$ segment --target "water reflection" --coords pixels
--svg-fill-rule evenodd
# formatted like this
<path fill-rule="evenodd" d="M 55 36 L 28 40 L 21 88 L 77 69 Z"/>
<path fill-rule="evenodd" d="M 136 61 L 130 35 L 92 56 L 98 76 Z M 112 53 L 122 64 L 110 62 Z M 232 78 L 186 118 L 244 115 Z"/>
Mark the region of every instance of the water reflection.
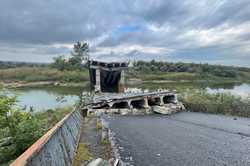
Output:
<path fill-rule="evenodd" d="M 239 85 L 236 85 L 232 87 L 228 88 L 213 88 L 207 87 L 206 90 L 210 93 L 231 93 L 231 94 L 240 96 L 244 98 L 246 98 L 250 96 L 250 85 L 248 84 L 243 84 Z"/>
<path fill-rule="evenodd" d="M 172 82 L 168 83 L 145 83 L 137 85 L 131 85 L 128 87 L 134 88 L 149 89 L 150 91 L 158 89 L 164 89 L 177 90 L 178 92 L 182 92 L 188 89 L 190 90 L 203 89 L 207 90 L 210 93 L 217 93 L 215 92 L 224 93 L 230 93 L 234 95 L 238 95 L 245 98 L 246 96 L 247 98 L 250 94 L 250 84 L 242 83 L 218 83 L 200 82 Z"/>
<path fill-rule="evenodd" d="M 82 91 L 78 88 L 79 89 L 69 88 L 58 88 L 45 87 L 41 88 L 30 88 L 14 89 L 8 90 L 9 94 L 17 96 L 18 104 L 18 106 L 25 109 L 25 110 L 29 110 L 31 107 L 36 111 L 42 111 L 46 110 L 51 109 L 74 105 L 79 99 L 79 93 Z"/>
<path fill-rule="evenodd" d="M 36 111 L 40 111 L 73 105 L 79 100 L 79 96 L 82 91 L 88 91 L 88 89 L 81 88 L 63 87 L 36 87 L 34 88 L 30 88 L 14 89 L 8 90 L 9 93 L 17 96 L 18 104 L 21 107 L 26 107 L 27 111 L 31 106 Z M 231 93 L 234 95 L 238 95 L 244 98 L 250 96 L 250 84 L 217 84 L 195 83 L 154 83 L 148 84 L 144 84 L 129 86 L 130 87 L 134 87 L 143 89 L 156 90 L 160 88 L 167 89 L 175 89 L 180 92 L 185 91 L 185 89 L 206 89 L 210 93 L 225 93 L 223 92 Z"/>

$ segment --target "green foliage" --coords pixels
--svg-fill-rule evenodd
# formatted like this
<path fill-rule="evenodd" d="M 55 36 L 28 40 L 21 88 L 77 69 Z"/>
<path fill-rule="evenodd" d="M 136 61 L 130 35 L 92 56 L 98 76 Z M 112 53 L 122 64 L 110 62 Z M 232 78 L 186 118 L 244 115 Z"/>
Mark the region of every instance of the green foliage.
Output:
<path fill-rule="evenodd" d="M 0 69 L 16 68 L 19 67 L 48 67 L 49 65 L 50 64 L 44 63 L 37 63 L 21 62 L 12 62 L 0 61 Z"/>
<path fill-rule="evenodd" d="M 64 70 L 66 65 L 66 61 L 64 56 L 59 56 L 54 58 L 54 64 L 53 62 L 52 67 L 56 68 L 61 71 L 63 71 Z"/>
<path fill-rule="evenodd" d="M 54 62 L 51 66 L 61 71 L 65 70 L 81 70 L 82 68 L 82 61 L 88 61 L 89 57 L 87 53 L 88 53 L 89 49 L 89 45 L 87 43 L 83 42 L 76 42 L 78 43 L 74 44 L 73 51 L 71 52 L 71 56 L 67 61 L 64 56 L 59 56 L 55 58 L 54 57 Z"/>
<path fill-rule="evenodd" d="M 38 81 L 49 81 L 68 82 L 79 82 L 88 81 L 89 77 L 88 76 L 88 72 L 86 69 L 82 70 L 78 70 L 68 71 L 70 70 L 59 71 L 59 70 L 47 67 L 42 68 L 34 67 L 36 68 L 30 67 L 21 67 L 23 68 L 18 68 L 6 69 L 0 70 L 0 80 L 8 82 L 15 81 L 35 82 Z"/>
<path fill-rule="evenodd" d="M 102 125 L 100 121 L 97 121 L 96 124 L 96 128 L 97 130 L 101 130 L 102 129 Z"/>
<path fill-rule="evenodd" d="M 12 97 L 8 97 L 5 95 L 1 95 L 0 98 L 0 125 L 1 131 L 0 129 L 0 134 L 2 137 L 1 139 L 6 140 L 4 139 L 8 138 L 8 142 L 3 145 L 0 149 L 0 164 L 8 161 L 13 159 L 19 155 L 28 147 L 36 141 L 42 134 L 44 130 L 42 126 L 43 126 L 40 120 L 36 119 L 32 113 L 28 112 L 23 112 L 19 110 L 14 108 L 15 102 L 16 104 L 16 99 Z"/>
<path fill-rule="evenodd" d="M 53 126 L 72 110 L 72 107 L 62 108 L 53 110 L 49 110 L 45 112 L 34 113 L 32 112 L 25 112 L 20 110 L 15 107 L 16 103 L 16 98 L 7 96 L 2 93 L 0 96 L 0 165 L 8 162 L 16 158 L 22 153 L 38 139 L 50 128 Z"/>
<path fill-rule="evenodd" d="M 65 108 L 50 109 L 44 112 L 39 112 L 33 115 L 38 119 L 40 119 L 45 126 L 46 129 L 50 129 L 51 128 L 64 117 L 74 109 L 71 107 L 63 107 Z"/>
<path fill-rule="evenodd" d="M 73 164 L 73 166 L 77 166 L 81 165 L 87 161 L 89 161 L 93 159 L 92 155 L 89 151 L 87 145 L 83 143 L 79 143 L 78 147 L 77 152 L 74 158 L 72 166 Z"/>
<path fill-rule="evenodd" d="M 178 73 L 183 73 L 184 78 L 179 78 L 177 76 L 177 79 L 181 79 L 185 78 L 186 79 L 188 80 L 193 79 L 193 75 L 189 75 L 192 77 L 187 76 L 187 73 L 193 73 L 196 75 L 195 79 L 217 79 L 217 80 L 221 78 L 226 79 L 241 79 L 248 80 L 250 79 L 250 75 L 246 73 L 250 73 L 250 68 L 240 67 L 227 66 L 215 65 L 202 64 L 186 63 L 177 62 L 179 63 L 162 62 L 158 62 L 153 60 L 149 62 L 143 61 L 138 61 L 134 63 L 133 73 L 134 72 L 138 74 L 135 75 L 140 76 L 143 78 L 145 78 L 143 73 L 147 73 L 147 75 L 156 75 L 157 73 L 156 79 L 162 80 L 169 79 L 167 75 L 168 74 L 169 76 L 170 72 Z M 166 73 L 166 75 L 164 74 L 162 73 Z"/>
<path fill-rule="evenodd" d="M 87 52 L 89 51 L 89 47 L 88 43 L 82 42 L 76 42 L 78 43 L 74 44 L 74 46 L 72 54 L 73 57 L 77 57 L 81 59 L 82 60 L 88 60 L 88 57 Z"/>
<path fill-rule="evenodd" d="M 240 97 L 235 96 L 231 94 L 223 93 L 219 93 L 211 94 L 205 91 L 199 90 L 192 90 L 182 93 L 179 97 L 180 99 L 188 110 L 196 112 L 215 113 L 229 115 L 234 115 L 239 116 L 250 117 L 250 100 L 248 99 L 243 99 Z"/>
<path fill-rule="evenodd" d="M 146 81 L 159 80 L 171 80 L 175 81 L 182 80 L 191 80 L 198 79 L 198 77 L 195 73 L 179 72 L 181 73 L 175 72 L 171 72 L 161 73 L 157 73 L 157 72 L 154 74 L 148 74 L 144 76 L 143 75 L 143 79 Z"/>

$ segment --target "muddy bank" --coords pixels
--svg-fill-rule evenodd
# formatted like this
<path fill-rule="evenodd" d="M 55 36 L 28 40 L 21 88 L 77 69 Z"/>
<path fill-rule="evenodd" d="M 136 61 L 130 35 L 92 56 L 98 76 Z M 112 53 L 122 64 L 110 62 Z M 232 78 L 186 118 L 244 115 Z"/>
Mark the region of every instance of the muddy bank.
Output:
<path fill-rule="evenodd" d="M 69 87 L 84 87 L 88 85 L 88 82 L 78 83 L 66 83 L 50 81 L 46 81 L 32 82 L 16 81 L 18 82 L 0 82 L 0 85 L 6 88 L 14 88 L 31 87 L 48 86 L 52 86 Z"/>

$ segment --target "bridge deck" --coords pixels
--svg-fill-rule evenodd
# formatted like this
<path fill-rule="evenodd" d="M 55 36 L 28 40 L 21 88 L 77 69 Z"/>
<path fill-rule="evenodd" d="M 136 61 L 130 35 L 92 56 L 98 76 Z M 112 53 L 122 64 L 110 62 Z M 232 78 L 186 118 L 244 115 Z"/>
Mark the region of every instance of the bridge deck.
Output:
<path fill-rule="evenodd" d="M 215 115 L 199 113 L 184 112 L 168 116 L 120 116 L 107 118 L 107 120 L 111 129 L 115 134 L 115 138 L 122 161 L 129 162 L 133 165 L 156 165 L 154 166 L 167 165 L 175 166 L 184 165 L 204 165 L 211 166 L 213 165 L 250 166 L 250 134 L 250 119 L 237 117 L 237 121 L 234 117 L 219 115 Z"/>
<path fill-rule="evenodd" d="M 94 96 L 94 103 L 97 103 L 105 101 L 120 100 L 132 99 L 135 98 L 149 96 L 156 96 L 169 95 L 173 95 L 176 93 L 174 92 L 168 91 L 164 91 L 162 92 L 155 92 L 139 93 L 105 93 L 98 95 Z"/>

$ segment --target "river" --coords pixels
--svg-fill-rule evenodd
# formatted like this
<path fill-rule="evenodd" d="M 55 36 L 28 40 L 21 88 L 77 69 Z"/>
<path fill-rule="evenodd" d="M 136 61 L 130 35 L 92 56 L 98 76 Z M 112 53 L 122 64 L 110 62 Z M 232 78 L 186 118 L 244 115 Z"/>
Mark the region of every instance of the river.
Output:
<path fill-rule="evenodd" d="M 18 104 L 21 108 L 26 108 L 27 111 L 31 107 L 33 107 L 35 111 L 43 111 L 60 107 L 71 106 L 75 104 L 80 98 L 78 97 L 83 90 L 82 88 L 62 87 L 26 87 L 28 88 L 8 89 L 7 88 L 7 92 L 13 95 L 17 96 Z M 249 96 L 250 92 L 250 85 L 245 83 L 239 84 L 203 84 L 181 83 L 167 83 L 163 84 L 163 83 L 159 84 L 153 83 L 155 84 L 143 84 L 136 86 L 144 89 L 147 88 L 153 90 L 160 88 L 174 89 L 178 89 L 179 91 L 187 89 L 204 89 L 211 93 L 220 92 L 224 92 L 231 93 L 238 96 L 245 97 Z"/>
<path fill-rule="evenodd" d="M 22 109 L 27 110 L 25 111 L 30 110 L 30 107 L 32 107 L 34 111 L 45 111 L 49 109 L 61 108 L 62 107 L 73 106 L 78 100 L 79 102 L 79 97 L 81 90 L 80 88 L 64 87 L 31 87 L 25 87 L 27 88 L 9 89 L 6 90 L 7 94 L 18 97 L 17 98 L 17 106 Z"/>

